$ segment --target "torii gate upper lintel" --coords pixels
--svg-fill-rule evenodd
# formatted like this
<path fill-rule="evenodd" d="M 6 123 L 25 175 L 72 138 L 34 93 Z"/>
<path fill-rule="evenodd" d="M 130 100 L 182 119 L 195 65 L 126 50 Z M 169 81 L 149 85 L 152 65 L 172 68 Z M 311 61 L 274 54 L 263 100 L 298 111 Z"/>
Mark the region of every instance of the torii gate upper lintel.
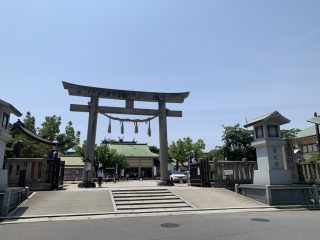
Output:
<path fill-rule="evenodd" d="M 140 115 L 146 115 L 159 116 L 159 127 L 160 149 L 160 171 L 161 181 L 159 185 L 169 185 L 168 161 L 167 123 L 166 117 L 182 117 L 182 111 L 174 111 L 166 109 L 166 103 L 183 103 L 188 96 L 190 92 L 174 93 L 146 92 L 142 91 L 134 91 L 113 89 L 101 88 L 79 85 L 66 82 L 63 81 L 63 87 L 68 90 L 69 95 L 73 96 L 90 97 L 91 99 L 88 105 L 70 104 L 70 111 L 85 112 L 89 112 L 87 139 L 86 159 L 93 160 L 94 156 L 94 151 L 97 123 L 97 114 L 100 113 L 125 114 Z M 125 108 L 117 107 L 111 107 L 99 106 L 99 98 L 119 100 L 125 100 Z M 148 109 L 134 108 L 134 101 L 154 102 L 158 102 L 158 109 Z M 85 171 L 83 182 L 92 182 L 92 163 L 91 165 L 91 170 L 87 172 Z"/>

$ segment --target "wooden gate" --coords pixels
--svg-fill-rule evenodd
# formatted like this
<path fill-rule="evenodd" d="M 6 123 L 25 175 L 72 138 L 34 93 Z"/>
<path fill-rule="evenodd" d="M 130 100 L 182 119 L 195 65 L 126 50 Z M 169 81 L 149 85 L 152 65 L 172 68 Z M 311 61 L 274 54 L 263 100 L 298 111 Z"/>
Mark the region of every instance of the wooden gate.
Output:
<path fill-rule="evenodd" d="M 198 163 L 194 163 L 190 164 L 190 180 L 191 186 L 208 187 L 210 187 L 211 186 L 210 181 L 210 168 L 209 161 L 206 159 L 200 159 Z"/>
<path fill-rule="evenodd" d="M 53 158 L 55 159 L 50 159 L 48 160 L 47 171 L 47 182 L 51 183 L 51 189 L 59 189 L 62 187 L 64 178 L 64 169 L 65 163 L 63 160 L 62 162 L 60 158 Z"/>

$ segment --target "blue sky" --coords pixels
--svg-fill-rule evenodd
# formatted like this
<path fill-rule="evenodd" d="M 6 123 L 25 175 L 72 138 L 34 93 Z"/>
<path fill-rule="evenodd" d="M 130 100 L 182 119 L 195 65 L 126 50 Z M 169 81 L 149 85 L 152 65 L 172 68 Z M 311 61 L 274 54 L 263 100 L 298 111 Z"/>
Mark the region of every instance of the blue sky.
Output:
<path fill-rule="evenodd" d="M 0 4 L 0 81 L 1 99 L 11 103 L 23 113 L 30 111 L 36 118 L 36 125 L 40 126 L 46 116 L 57 115 L 62 116 L 63 128 L 68 121 L 72 121 L 76 130 L 80 130 L 82 141 L 86 137 L 88 114 L 69 111 L 69 105 L 73 103 L 86 104 L 88 99 L 69 96 L 62 86 L 62 81 L 99 87 L 133 90 L 170 92 L 190 91 L 190 95 L 183 104 L 170 104 L 167 108 L 183 111 L 183 118 L 168 118 L 168 143 L 190 135 L 194 140 L 201 138 L 206 141 L 208 151 L 221 143 L 222 125 L 245 124 L 245 119 L 249 119 L 277 110 L 292 121 L 283 128 L 306 128 L 310 126 L 305 120 L 312 117 L 315 111 L 319 112 L 320 62 L 320 0 L 268 0 L 264 1 L 250 0 L 153 0 L 82 1 L 78 0 L 27 1 L 3 0 Z M 146 126 L 141 125 L 139 134 L 135 135 L 133 126 L 125 125 L 125 140 L 134 139 L 154 145 L 158 145 L 158 123 L 155 119 L 152 123 L 152 137 L 148 138 Z M 107 119 L 103 116 L 99 116 L 97 138 L 97 144 L 104 138 L 117 138 L 121 136 L 119 123 L 113 122 L 113 134 L 107 134 Z M 103 100 L 101 105 L 122 106 L 125 103 Z M 136 107 L 156 107 L 155 104 L 136 103 Z"/>

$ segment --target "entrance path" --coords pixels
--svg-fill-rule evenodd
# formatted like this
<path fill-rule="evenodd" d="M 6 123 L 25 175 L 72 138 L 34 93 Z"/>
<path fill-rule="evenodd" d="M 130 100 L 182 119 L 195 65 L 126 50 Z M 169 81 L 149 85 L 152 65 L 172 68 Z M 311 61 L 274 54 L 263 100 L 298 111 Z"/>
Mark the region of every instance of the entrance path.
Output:
<path fill-rule="evenodd" d="M 157 181 L 149 181 L 134 181 L 111 183 L 104 183 L 101 188 L 86 189 L 77 187 L 77 184 L 66 184 L 64 190 L 56 191 L 48 191 L 36 192 L 15 211 L 9 217 L 53 216 L 62 215 L 117 213 L 117 209 L 114 209 L 115 203 L 112 193 L 121 190 L 130 191 L 158 189 L 167 189 L 184 202 L 191 206 L 191 210 L 219 209 L 248 208 L 262 208 L 268 206 L 228 190 L 220 188 L 207 188 L 191 187 L 186 184 L 177 184 L 173 187 L 157 187 Z"/>

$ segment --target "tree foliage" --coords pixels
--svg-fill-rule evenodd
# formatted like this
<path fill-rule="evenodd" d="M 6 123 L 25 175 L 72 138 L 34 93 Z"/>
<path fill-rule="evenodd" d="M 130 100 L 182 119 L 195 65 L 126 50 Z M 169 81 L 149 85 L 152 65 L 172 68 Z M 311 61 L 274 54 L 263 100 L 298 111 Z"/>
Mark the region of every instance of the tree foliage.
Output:
<path fill-rule="evenodd" d="M 193 153 L 195 159 L 197 160 L 202 157 L 204 157 L 204 153 L 203 151 L 205 148 L 205 144 L 203 140 L 201 139 L 197 140 L 197 142 L 193 143 L 192 139 L 190 137 L 186 137 L 175 142 L 173 141 L 168 150 L 170 157 L 176 160 L 176 168 L 178 169 L 180 164 L 184 166 L 184 164 L 188 159 L 188 155 L 192 153 Z"/>
<path fill-rule="evenodd" d="M 224 126 L 223 125 L 224 129 L 222 137 L 222 140 L 224 143 L 223 149 L 224 153 L 224 157 L 230 160 L 239 161 L 243 159 L 241 158 L 246 158 L 251 161 L 256 160 L 256 154 L 255 150 L 251 145 L 254 139 L 253 135 L 253 131 L 242 128 L 241 128 L 239 124 L 237 124 L 233 126 Z"/>
<path fill-rule="evenodd" d="M 149 146 L 149 150 L 153 153 L 158 154 L 160 153 L 160 149 L 156 146 Z"/>
<path fill-rule="evenodd" d="M 34 133 L 36 133 L 35 121 L 35 117 L 31 115 L 32 114 L 28 111 L 26 114 L 26 115 L 23 121 L 25 127 L 29 130 Z"/>
<path fill-rule="evenodd" d="M 38 135 L 43 138 L 53 142 L 53 141 L 57 141 L 58 134 L 60 133 L 60 129 L 59 128 L 61 124 L 61 117 L 59 116 L 54 115 L 52 116 L 47 116 L 46 115 L 45 120 L 41 125 L 42 127 L 38 129 Z"/>
<path fill-rule="evenodd" d="M 209 159 L 211 159 L 215 158 L 219 160 L 223 160 L 224 159 L 223 152 L 223 148 L 221 147 L 216 147 L 216 148 L 211 150 L 206 154 Z"/>
<path fill-rule="evenodd" d="M 99 169 L 98 168 L 99 161 L 103 166 L 104 168 L 113 167 L 117 164 L 118 164 L 119 169 L 124 169 L 128 167 L 128 163 L 124 155 L 119 153 L 114 149 L 110 148 L 109 146 L 105 144 L 101 144 L 101 145 L 95 147 L 94 160 L 94 165 L 95 169 Z M 86 144 L 85 140 L 81 147 L 79 146 L 75 147 L 76 153 L 76 155 L 83 157 L 84 160 L 85 158 Z"/>
<path fill-rule="evenodd" d="M 80 131 L 75 132 L 71 121 L 69 121 L 65 129 L 65 133 L 64 133 L 57 135 L 56 139 L 59 145 L 62 146 L 60 150 L 65 151 L 69 149 L 79 145 L 80 141 Z"/>
<path fill-rule="evenodd" d="M 35 117 L 28 111 L 23 121 L 25 127 L 34 133 L 45 139 L 53 142 L 57 142 L 57 145 L 59 145 L 59 150 L 63 152 L 78 145 L 80 141 L 80 132 L 74 130 L 73 126 L 71 121 L 69 121 L 65 129 L 65 133 L 60 133 L 61 117 L 54 115 L 45 117 L 45 121 L 41 124 L 41 128 L 36 129 L 35 124 Z M 43 155 L 48 154 L 52 147 L 45 144 L 39 143 L 29 138 L 22 134 L 15 134 L 11 140 L 7 142 L 6 149 L 6 156 L 17 156 L 17 148 L 20 147 L 21 157 L 43 157 Z"/>
<path fill-rule="evenodd" d="M 302 130 L 295 128 L 291 128 L 293 129 L 281 129 L 280 131 L 282 140 L 283 139 L 290 140 L 294 140 L 296 138 L 296 134 L 300 131 Z"/>
<path fill-rule="evenodd" d="M 52 148 L 52 147 L 42 143 L 39 143 L 22 134 L 16 134 L 7 142 L 6 147 L 6 157 L 14 157 L 35 158 L 40 158 L 49 153 Z"/>
<path fill-rule="evenodd" d="M 318 152 L 312 152 L 310 155 L 310 160 L 308 160 L 312 163 L 319 163 L 320 161 L 320 153 Z"/>

